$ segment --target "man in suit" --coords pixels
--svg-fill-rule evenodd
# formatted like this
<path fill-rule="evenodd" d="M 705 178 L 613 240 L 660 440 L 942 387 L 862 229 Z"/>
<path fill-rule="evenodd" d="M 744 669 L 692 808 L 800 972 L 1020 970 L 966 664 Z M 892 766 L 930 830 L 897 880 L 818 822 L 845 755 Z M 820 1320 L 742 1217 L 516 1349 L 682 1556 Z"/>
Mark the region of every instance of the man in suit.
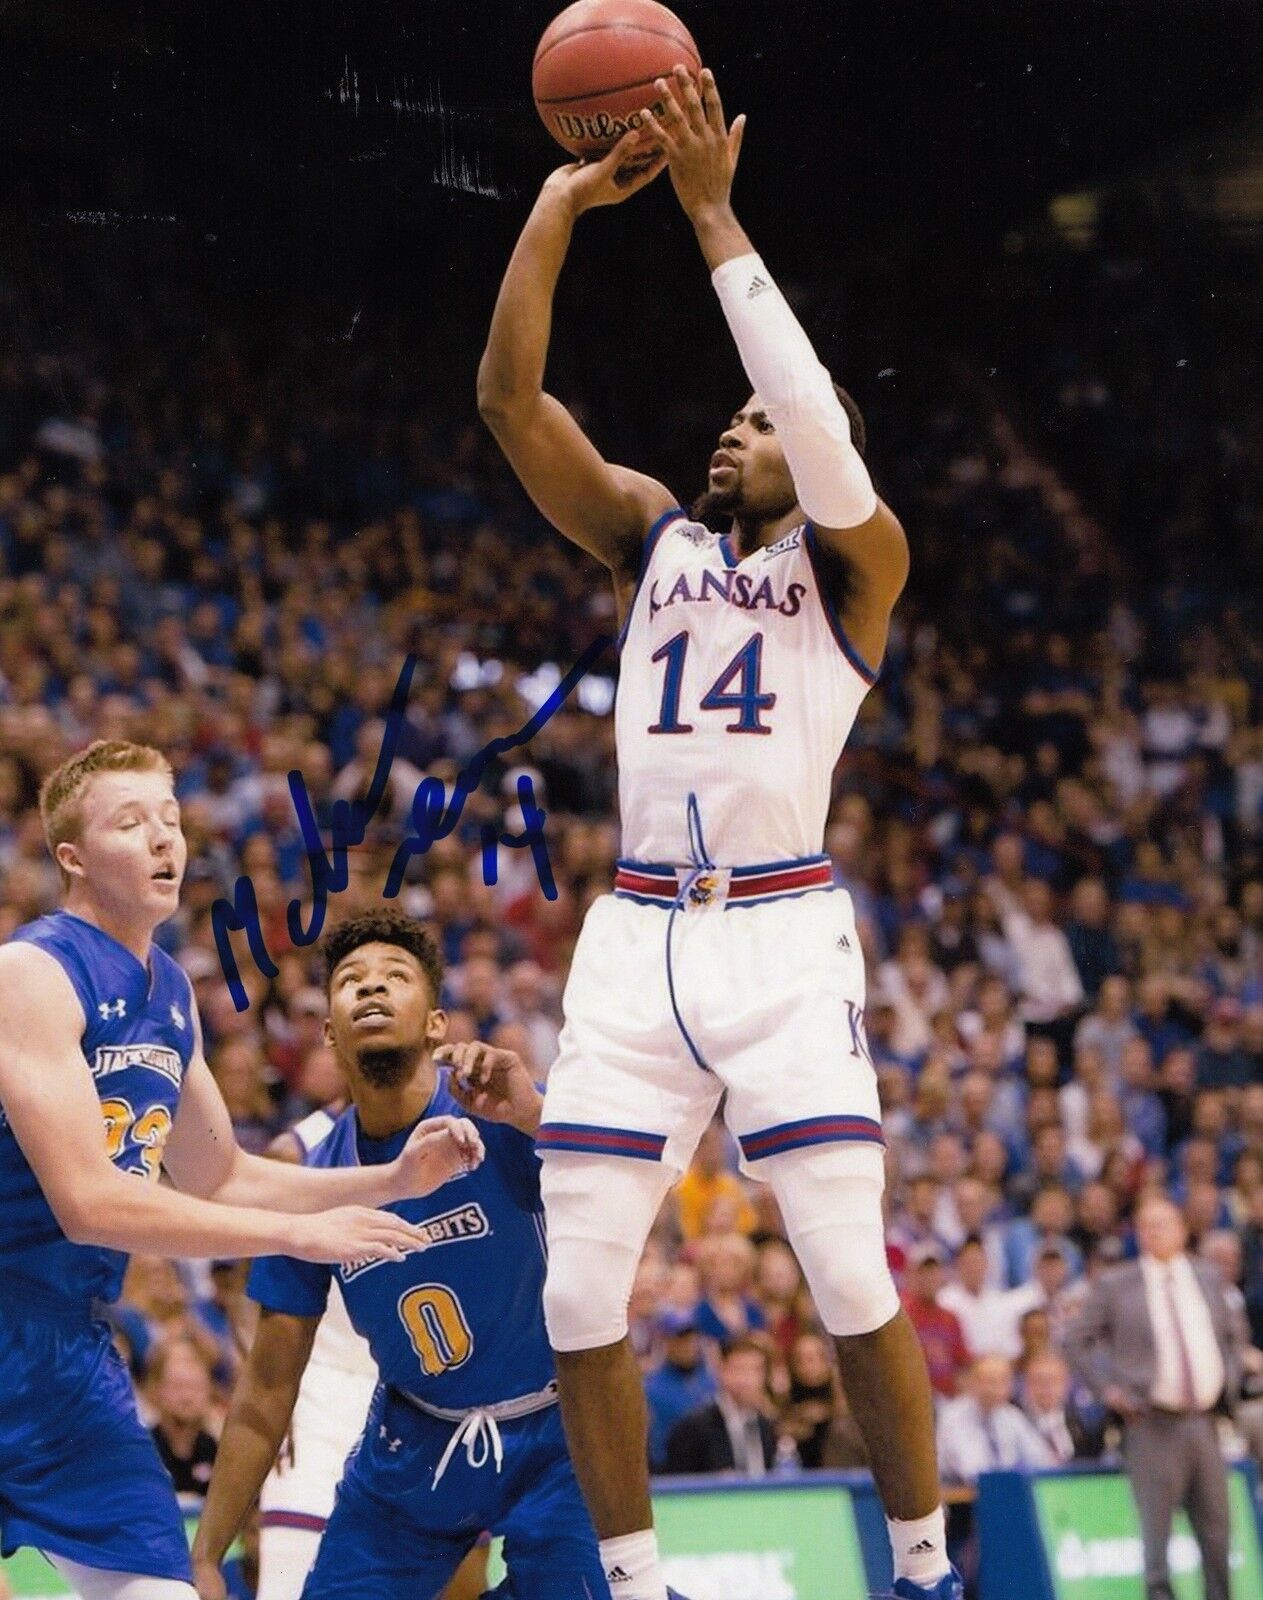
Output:
<path fill-rule="evenodd" d="M 1049 1449 L 1055 1464 L 1064 1465 L 1071 1461 L 1099 1458 L 1104 1450 L 1105 1416 L 1103 1408 L 1093 1402 L 1089 1407 L 1080 1405 L 1073 1394 L 1070 1371 L 1063 1357 L 1051 1348 L 1029 1358 L 1023 1374 L 1021 1408 Z"/>
<path fill-rule="evenodd" d="M 777 1442 L 774 1428 L 766 1415 L 769 1369 L 768 1356 L 761 1342 L 748 1337 L 737 1337 L 724 1346 L 720 1374 L 720 1390 L 715 1400 L 689 1413 L 676 1424 L 668 1436 L 665 1465 L 667 1473 L 701 1473 L 736 1472 L 749 1477 L 765 1476 L 776 1460 Z"/>
<path fill-rule="evenodd" d="M 1185 1507 L 1201 1550 L 1206 1600 L 1229 1600 L 1229 1510 L 1226 1471 L 1219 1448 L 1213 1412 L 1239 1392 L 1241 1360 L 1239 1336 L 1218 1269 L 1186 1254 L 1187 1235 L 1181 1211 L 1167 1198 L 1154 1194 L 1141 1202 L 1135 1220 L 1140 1258 L 1108 1271 L 1095 1283 L 1077 1319 L 1066 1332 L 1066 1353 L 1077 1373 L 1124 1422 L 1124 1456 L 1141 1520 L 1147 1600 L 1173 1600 L 1167 1552 L 1174 1510 Z"/>

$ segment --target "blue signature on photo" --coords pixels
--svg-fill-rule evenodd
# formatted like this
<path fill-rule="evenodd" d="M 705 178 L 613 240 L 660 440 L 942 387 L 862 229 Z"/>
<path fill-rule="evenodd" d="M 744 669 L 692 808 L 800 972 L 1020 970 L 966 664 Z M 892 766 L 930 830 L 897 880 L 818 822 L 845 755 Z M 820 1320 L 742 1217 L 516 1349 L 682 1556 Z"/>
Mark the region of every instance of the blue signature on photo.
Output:
<path fill-rule="evenodd" d="M 329 896 L 345 890 L 349 882 L 348 850 L 360 846 L 384 796 L 399 743 L 417 658 L 408 656 L 393 693 L 372 781 L 363 800 L 335 800 L 331 806 L 330 851 L 326 851 L 305 779 L 298 769 L 288 773 L 289 790 L 306 849 L 312 888 L 309 912 L 300 898 L 291 899 L 287 908 L 287 931 L 294 947 L 313 945 L 324 930 Z M 514 734 L 490 740 L 460 771 L 449 800 L 443 780 L 427 775 L 418 785 L 410 804 L 410 831 L 400 842 L 386 877 L 382 898 L 397 897 L 409 863 L 458 827 L 466 801 L 478 788 L 490 760 L 528 743 L 540 731 L 613 641 L 604 635 L 586 649 L 530 719 Z M 249 1002 L 230 939 L 231 932 L 245 932 L 253 961 L 264 976 L 275 979 L 279 971 L 266 945 L 253 881 L 246 874 L 238 877 L 230 897 L 220 897 L 211 906 L 211 921 L 222 971 L 237 1010 L 247 1010 Z M 524 823 L 519 834 L 484 824 L 480 830 L 483 878 L 489 887 L 497 881 L 499 847 L 530 850 L 544 897 L 555 901 L 558 893 L 543 832 L 545 812 L 536 800 L 531 775 L 523 773 L 517 779 L 517 796 Z"/>

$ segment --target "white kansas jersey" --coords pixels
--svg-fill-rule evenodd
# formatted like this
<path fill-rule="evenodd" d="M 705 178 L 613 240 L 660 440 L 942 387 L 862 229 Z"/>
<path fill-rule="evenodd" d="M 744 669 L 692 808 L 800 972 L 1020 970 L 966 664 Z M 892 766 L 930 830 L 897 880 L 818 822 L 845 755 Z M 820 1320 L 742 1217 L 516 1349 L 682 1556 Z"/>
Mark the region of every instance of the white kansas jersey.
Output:
<path fill-rule="evenodd" d="M 695 794 L 706 853 L 719 867 L 755 865 L 819 855 L 830 802 L 832 773 L 873 676 L 851 647 L 818 576 L 816 538 L 809 523 L 738 561 L 731 542 L 677 511 L 660 520 L 646 539 L 641 578 L 624 626 L 615 713 L 623 857 L 640 862 L 687 865 L 696 861 L 688 826 L 688 797 Z"/>

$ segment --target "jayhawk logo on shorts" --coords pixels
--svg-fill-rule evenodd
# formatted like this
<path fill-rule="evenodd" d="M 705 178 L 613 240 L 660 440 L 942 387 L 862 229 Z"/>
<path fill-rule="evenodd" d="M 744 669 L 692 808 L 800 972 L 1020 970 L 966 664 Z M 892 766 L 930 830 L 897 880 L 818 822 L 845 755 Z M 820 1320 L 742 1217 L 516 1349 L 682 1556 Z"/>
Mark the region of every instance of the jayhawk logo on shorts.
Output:
<path fill-rule="evenodd" d="M 726 899 L 729 887 L 730 869 L 705 869 L 695 874 L 688 882 L 685 891 L 685 898 L 690 906 L 705 906 Z"/>

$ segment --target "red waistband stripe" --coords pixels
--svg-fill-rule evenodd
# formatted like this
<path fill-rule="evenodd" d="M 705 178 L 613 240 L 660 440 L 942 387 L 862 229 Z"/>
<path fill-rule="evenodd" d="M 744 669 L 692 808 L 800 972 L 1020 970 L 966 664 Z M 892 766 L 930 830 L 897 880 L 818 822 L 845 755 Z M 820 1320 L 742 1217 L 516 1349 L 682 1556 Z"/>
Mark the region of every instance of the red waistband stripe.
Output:
<path fill-rule="evenodd" d="M 541 1124 L 536 1137 L 537 1148 L 542 1152 L 557 1151 L 612 1155 L 652 1161 L 661 1160 L 667 1137 L 638 1131 L 562 1122 Z"/>
<path fill-rule="evenodd" d="M 287 1528 L 315 1533 L 323 1533 L 327 1525 L 327 1519 L 319 1515 L 278 1509 L 261 1512 L 259 1516 L 259 1528 Z"/>
<path fill-rule="evenodd" d="M 833 1142 L 855 1142 L 885 1144 L 880 1122 L 861 1116 L 831 1116 L 798 1121 L 775 1126 L 750 1135 L 741 1136 L 739 1141 L 746 1160 L 752 1160 L 808 1146 Z"/>
<path fill-rule="evenodd" d="M 735 870 L 730 878 L 726 898 L 731 902 L 757 897 L 798 893 L 811 889 L 833 887 L 832 865 L 826 860 L 817 863 L 792 864 L 753 871 Z M 641 869 L 632 863 L 617 869 L 614 886 L 615 893 L 629 894 L 670 904 L 678 898 L 681 889 L 673 869 Z"/>

